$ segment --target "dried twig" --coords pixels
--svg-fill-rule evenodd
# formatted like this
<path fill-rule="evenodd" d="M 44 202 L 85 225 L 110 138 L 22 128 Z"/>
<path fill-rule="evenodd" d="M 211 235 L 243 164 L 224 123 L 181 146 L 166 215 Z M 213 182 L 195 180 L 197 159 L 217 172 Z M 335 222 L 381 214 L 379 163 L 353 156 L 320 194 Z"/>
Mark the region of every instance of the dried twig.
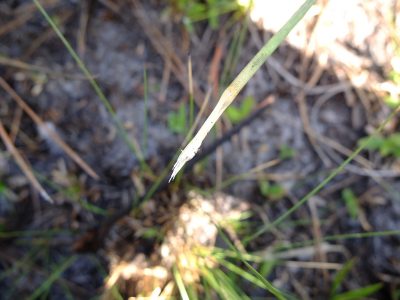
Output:
<path fill-rule="evenodd" d="M 164 60 L 165 61 L 170 63 L 171 69 L 173 73 L 180 83 L 185 89 L 190 94 L 190 89 L 185 70 L 185 65 L 176 53 L 177 51 L 176 47 L 173 46 L 170 41 L 166 39 L 160 31 L 149 18 L 145 15 L 144 10 L 138 0 L 132 0 L 133 8 L 133 14 L 135 15 L 136 19 L 143 29 L 148 38 L 155 49 Z M 193 92 L 194 100 L 199 108 L 201 105 L 200 100 L 204 99 L 204 95 L 195 82 L 193 82 Z"/>
<path fill-rule="evenodd" d="M 44 130 L 53 141 L 76 163 L 89 175 L 98 181 L 99 177 L 96 173 L 87 163 L 83 161 L 77 153 L 68 145 L 67 145 L 54 129 L 50 128 L 28 105 L 2 77 L 0 77 L 0 85 L 12 98 L 24 111 L 34 122 L 40 129 Z"/>
<path fill-rule="evenodd" d="M 2 122 L 0 120 L 0 136 L 7 149 L 23 172 L 31 184 L 39 193 L 43 198 L 53 204 L 53 201 L 45 190 L 33 174 L 32 169 L 27 161 L 25 161 L 12 142 L 11 138 L 10 138 L 5 129 Z"/>

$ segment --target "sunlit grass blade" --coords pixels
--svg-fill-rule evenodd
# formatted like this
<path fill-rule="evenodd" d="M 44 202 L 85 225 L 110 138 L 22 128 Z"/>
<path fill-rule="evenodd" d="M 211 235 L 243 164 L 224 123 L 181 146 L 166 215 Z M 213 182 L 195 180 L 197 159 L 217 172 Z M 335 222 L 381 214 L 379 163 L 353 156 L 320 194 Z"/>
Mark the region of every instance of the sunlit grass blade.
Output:
<path fill-rule="evenodd" d="M 174 166 L 170 180 L 173 180 L 176 175 L 188 161 L 194 157 L 208 133 L 229 105 L 231 104 L 242 89 L 256 72 L 264 63 L 268 57 L 272 54 L 283 41 L 296 24 L 300 21 L 315 2 L 315 0 L 306 0 L 305 2 L 286 23 L 259 51 L 243 69 L 222 94 L 220 99 L 215 107 L 195 136 L 184 149 L 178 158 Z"/>
<path fill-rule="evenodd" d="M 95 79 L 78 55 L 71 45 L 64 36 L 56 24 L 52 19 L 38 0 L 32 0 L 40 12 L 49 24 L 60 39 L 85 76 L 88 80 L 101 101 L 113 119 L 117 127 L 118 132 L 127 145 L 137 158 L 140 163 L 142 170 L 150 171 L 150 169 L 146 163 L 143 156 L 138 148 L 129 138 L 127 133 L 124 128 L 122 123 L 118 118 L 115 111 L 112 106 L 110 102 L 105 95 Z"/>
<path fill-rule="evenodd" d="M 183 300 L 190 300 L 188 293 L 185 286 L 184 282 L 180 273 L 179 272 L 178 268 L 175 266 L 173 269 L 173 273 L 175 280 L 177 286 L 182 299 Z"/>

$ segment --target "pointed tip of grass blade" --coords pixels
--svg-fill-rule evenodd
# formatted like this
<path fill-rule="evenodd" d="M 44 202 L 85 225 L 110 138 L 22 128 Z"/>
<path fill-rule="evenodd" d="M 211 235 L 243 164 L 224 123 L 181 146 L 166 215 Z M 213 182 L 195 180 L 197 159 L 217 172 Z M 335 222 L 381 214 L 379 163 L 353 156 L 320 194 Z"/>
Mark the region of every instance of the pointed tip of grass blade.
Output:
<path fill-rule="evenodd" d="M 53 200 L 46 191 L 42 190 L 44 191 L 40 191 L 40 195 L 47 201 L 52 204 L 54 204 L 54 201 Z"/>
<path fill-rule="evenodd" d="M 175 177 L 188 161 L 189 161 L 195 156 L 201 145 L 203 139 L 201 139 L 197 134 L 192 140 L 182 151 L 173 167 L 173 169 L 169 182 L 173 181 Z"/>
<path fill-rule="evenodd" d="M 184 152 L 182 152 L 179 156 L 176 162 L 173 167 L 171 176 L 170 177 L 168 183 L 172 182 L 176 176 L 190 158 L 188 158 L 185 156 L 183 156 Z"/>

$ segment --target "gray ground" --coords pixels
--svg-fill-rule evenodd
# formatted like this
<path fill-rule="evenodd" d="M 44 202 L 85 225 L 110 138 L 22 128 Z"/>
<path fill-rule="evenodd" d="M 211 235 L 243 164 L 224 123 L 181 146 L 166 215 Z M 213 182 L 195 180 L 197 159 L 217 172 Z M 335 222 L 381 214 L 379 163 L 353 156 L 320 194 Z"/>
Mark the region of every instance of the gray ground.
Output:
<path fill-rule="evenodd" d="M 131 174 L 139 170 L 138 160 L 120 137 L 112 119 L 59 40 L 54 36 L 49 38 L 27 58 L 21 60 L 68 76 L 29 71 L 0 65 L 0 75 L 6 79 L 43 120 L 51 123 L 65 140 L 102 178 L 95 183 L 67 157 L 51 139 L 41 137 L 34 123 L 24 114 L 15 144 L 37 173 L 54 183 L 57 187 L 42 181 L 55 200 L 53 206 L 41 201 L 3 146 L 0 153 L 0 183 L 7 187 L 6 192 L 0 193 L 0 232 L 22 231 L 17 238 L 0 239 L 0 287 L 4 292 L 0 298 L 20 298 L 30 294 L 45 280 L 53 268 L 73 253 L 73 243 L 84 230 L 105 218 L 84 209 L 74 199 L 76 193 L 86 201 L 111 212 L 122 208 L 138 191 L 131 179 Z M 116 15 L 103 5 L 98 3 L 92 7 L 86 38 L 84 60 L 112 104 L 131 138 L 135 139 L 144 151 L 145 158 L 158 176 L 185 137 L 174 133 L 167 127 L 167 117 L 188 95 L 172 73 L 164 103 L 159 98 L 163 70 L 165 62 L 152 46 L 138 23 L 132 17 L 128 24 L 125 19 L 131 16 L 130 9 L 121 10 L 122 17 Z M 291 85 L 265 64 L 238 98 L 250 95 L 259 103 L 272 93 L 276 100 L 263 114 L 223 146 L 223 179 L 244 173 L 261 164 L 279 157 L 280 148 L 284 145 L 294 149 L 296 155 L 265 171 L 264 175 L 285 188 L 288 196 L 278 201 L 270 201 L 261 195 L 256 180 L 244 180 L 227 187 L 224 191 L 242 199 L 261 211 L 255 211 L 253 219 L 259 225 L 264 215 L 273 220 L 284 212 L 328 175 L 345 157 L 317 139 L 318 154 L 305 133 L 296 100 L 299 89 Z M 316 201 L 322 225 L 322 236 L 363 231 L 399 230 L 400 210 L 398 196 L 399 185 L 393 161 L 377 159 L 376 169 L 390 170 L 389 175 L 362 176 L 353 169 L 348 169 L 329 184 Z M 350 256 L 328 255 L 331 262 L 343 263 L 352 257 L 359 259 L 347 284 L 350 289 L 377 282 L 385 283 L 381 296 L 385 299 L 400 275 L 400 242 L 399 237 L 347 240 L 343 244 Z M 353 150 L 358 139 L 366 134 L 367 122 L 366 111 L 358 99 L 354 105 L 349 106 L 342 92 L 324 102 L 320 95 L 308 95 L 306 99 L 313 131 Z M 76 299 L 97 294 L 107 273 L 109 258 L 103 248 L 88 254 L 75 254 L 79 257 L 62 276 L 65 281 L 53 286 L 49 299 L 63 299 L 66 285 Z M 37 12 L 23 25 L 0 37 L 0 55 L 20 60 L 28 47 L 49 28 Z M 281 266 L 270 276 L 276 285 L 296 293 L 293 278 L 306 287 L 307 292 L 314 300 L 326 292 L 319 271 Z M 194 61 L 194 79 L 205 93 L 210 57 L 218 33 L 210 31 L 205 24 L 201 24 L 192 42 L 211 35 L 209 49 L 194 47 L 190 51 Z M 56 15 L 69 10 L 74 14 L 63 27 L 64 34 L 75 46 L 81 6 L 75 1 L 57 2 L 51 12 Z M 213 153 L 200 176 L 190 173 L 182 181 L 205 190 L 213 188 L 216 180 L 215 163 L 216 157 Z M 349 186 L 360 198 L 362 212 L 370 228 L 349 217 L 339 191 Z M 9 130 L 15 119 L 16 105 L 5 92 L 1 89 L 0 118 Z M 287 242 L 313 239 L 312 225 L 303 226 L 285 227 L 280 230 Z M 136 241 L 131 232 L 128 238 L 115 239 L 106 247 L 118 247 L 122 244 L 141 243 L 141 247 L 132 251 L 150 253 L 156 241 Z M 148 73 L 148 144 L 144 147 L 144 103 L 143 72 L 145 65 Z M 273 57 L 282 63 L 289 53 L 295 57 L 292 69 L 288 66 L 288 71 L 295 75 L 302 54 L 286 45 Z M 237 69 L 243 66 L 255 52 L 257 44 L 249 34 L 242 49 Z M 268 232 L 249 245 L 254 251 L 279 243 L 279 236 Z M 12 0 L 0 4 L 0 24 L 10 22 L 16 12 L 10 8 Z M 33 238 L 27 230 L 64 229 L 52 237 Z M 175 40 L 180 41 L 182 32 L 177 24 L 158 24 L 154 25 L 170 31 Z M 325 70 L 320 85 L 336 84 L 341 81 L 329 70 Z M 310 217 L 310 207 L 306 205 L 292 216 L 292 220 Z M 28 254 L 33 255 L 29 268 L 15 267 Z M 155 196 L 162 207 L 168 207 L 168 196 Z M 149 15 L 157 15 L 163 9 L 156 5 L 149 10 Z M 261 291 L 247 287 L 250 295 L 264 297 Z M 43 253 L 35 254 L 40 241 L 46 245 Z M 69 189 L 72 181 L 78 189 L 74 192 Z M 178 55 L 182 50 L 179 44 L 175 43 Z M 211 133 L 205 144 L 214 139 Z M 371 162 L 375 160 L 375 155 L 370 153 Z M 187 55 L 181 57 L 185 64 Z"/>

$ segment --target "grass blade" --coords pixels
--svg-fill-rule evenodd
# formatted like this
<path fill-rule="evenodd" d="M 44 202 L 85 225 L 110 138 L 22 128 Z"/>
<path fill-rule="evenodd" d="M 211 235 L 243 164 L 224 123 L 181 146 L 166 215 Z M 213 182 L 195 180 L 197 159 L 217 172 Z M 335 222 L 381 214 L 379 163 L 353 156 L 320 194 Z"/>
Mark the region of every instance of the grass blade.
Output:
<path fill-rule="evenodd" d="M 353 290 L 337 295 L 330 299 L 335 300 L 352 300 L 365 299 L 369 296 L 373 294 L 382 288 L 384 286 L 380 283 L 376 283 L 378 284 L 373 284 L 368 286 Z"/>
<path fill-rule="evenodd" d="M 43 282 L 34 292 L 34 293 L 27 299 L 32 300 L 36 299 L 45 292 L 49 290 L 54 282 L 59 278 L 66 269 L 70 267 L 75 260 L 76 260 L 77 256 L 71 256 L 66 260 L 59 266 L 54 271 L 48 278 L 48 279 Z"/>
<path fill-rule="evenodd" d="M 190 299 L 187 291 L 183 280 L 179 271 L 177 267 L 174 267 L 173 269 L 173 273 L 179 292 L 181 296 L 182 300 L 188 300 Z"/>
<path fill-rule="evenodd" d="M 216 106 L 204 123 L 195 136 L 184 149 L 178 158 L 174 166 L 170 180 L 171 181 L 187 162 L 193 158 L 197 152 L 206 136 L 229 105 L 231 104 L 242 89 L 256 72 L 264 63 L 268 57 L 272 54 L 283 41 L 296 24 L 300 21 L 315 2 L 315 0 L 306 0 L 305 2 L 286 23 L 259 51 L 243 69 L 228 87 L 224 91 Z"/>
<path fill-rule="evenodd" d="M 140 150 L 129 138 L 121 122 L 118 118 L 111 104 L 92 75 L 71 45 L 64 36 L 55 23 L 38 0 L 32 0 L 40 12 L 49 24 L 60 39 L 68 51 L 92 86 L 94 90 L 105 107 L 113 119 L 117 127 L 118 132 L 123 139 L 127 145 L 137 158 L 139 160 L 142 170 L 150 170 L 150 168 L 148 167 Z"/>
<path fill-rule="evenodd" d="M 343 268 L 338 271 L 333 280 L 331 290 L 331 297 L 333 297 L 339 290 L 340 285 L 341 285 L 346 277 L 353 267 L 355 263 L 355 261 L 353 260 L 351 260 L 347 262 L 346 263 L 343 267 Z"/>
<path fill-rule="evenodd" d="M 379 134 L 388 123 L 400 110 L 400 104 L 379 127 L 375 131 L 369 138 L 362 142 L 358 148 L 340 165 L 335 169 L 333 170 L 331 174 L 312 190 L 294 205 L 279 217 L 273 222 L 266 225 L 262 227 L 252 235 L 243 241 L 244 245 L 257 237 L 263 233 L 275 227 L 281 223 L 286 219 L 293 213 L 298 209 L 312 197 L 315 195 L 327 184 L 340 173 L 343 171 L 347 164 L 351 162 L 363 149 L 365 149 L 372 139 L 374 135 Z"/>
<path fill-rule="evenodd" d="M 27 178 L 30 183 L 34 188 L 47 202 L 53 203 L 53 201 L 49 195 L 34 175 L 31 167 L 27 161 L 25 161 L 12 142 L 12 141 L 5 129 L 2 122 L 0 120 L 0 139 L 2 140 L 10 154 L 12 155 L 15 161 Z"/>

